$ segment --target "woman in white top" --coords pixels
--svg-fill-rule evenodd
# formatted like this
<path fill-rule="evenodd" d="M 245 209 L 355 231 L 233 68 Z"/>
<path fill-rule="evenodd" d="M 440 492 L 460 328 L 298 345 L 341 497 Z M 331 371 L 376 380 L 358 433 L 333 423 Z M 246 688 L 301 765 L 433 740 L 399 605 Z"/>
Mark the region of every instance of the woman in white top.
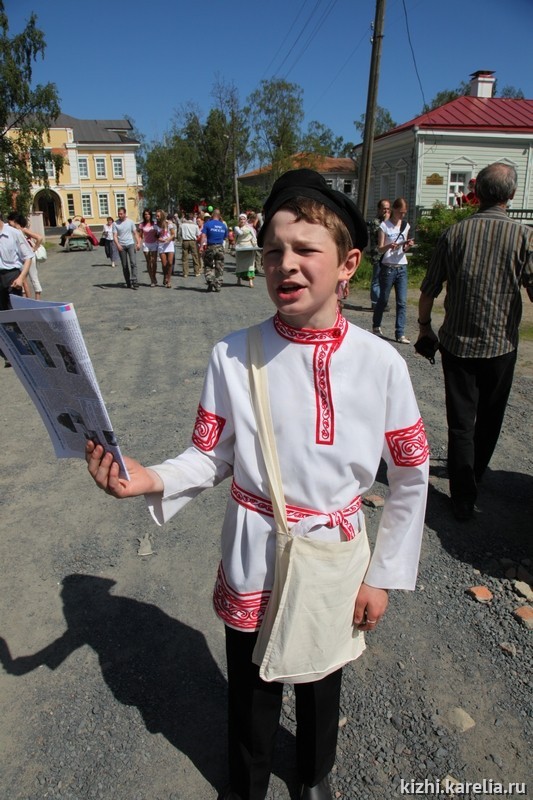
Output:
<path fill-rule="evenodd" d="M 174 257 L 174 243 L 175 233 L 170 226 L 165 212 L 157 209 L 156 216 L 158 231 L 158 251 L 162 266 L 163 276 L 163 285 L 167 288 L 171 288 L 171 282 L 172 268 Z"/>
<path fill-rule="evenodd" d="M 237 284 L 242 286 L 242 279 L 249 281 L 249 285 L 252 289 L 254 285 L 253 280 L 255 276 L 255 255 L 257 244 L 256 232 L 252 225 L 248 222 L 247 215 L 243 213 L 239 215 L 238 225 L 234 229 Z"/>
<path fill-rule="evenodd" d="M 34 293 L 34 298 L 37 300 L 41 299 L 42 289 L 39 278 L 36 261 L 35 252 L 43 241 L 43 237 L 29 229 L 26 217 L 16 212 L 11 212 L 8 217 L 8 223 L 11 227 L 18 228 L 23 234 L 34 253 L 28 275 L 29 281 L 32 285 Z M 29 298 L 29 285 L 27 279 L 24 283 L 24 295 Z"/>
<path fill-rule="evenodd" d="M 111 260 L 111 267 L 115 268 L 119 260 L 119 256 L 114 242 L 113 231 L 113 225 L 114 221 L 112 217 L 107 217 L 106 223 L 104 224 L 102 232 L 102 238 L 104 239 L 105 253 L 107 258 Z"/>
<path fill-rule="evenodd" d="M 396 301 L 395 337 L 397 342 L 409 345 L 410 341 L 405 335 L 407 296 L 407 263 L 406 252 L 414 243 L 413 239 L 408 238 L 410 228 L 409 224 L 405 219 L 407 212 L 407 204 L 404 198 L 397 198 L 393 203 L 390 218 L 383 221 L 378 229 L 377 238 L 377 250 L 381 256 L 380 265 L 380 295 L 375 307 L 373 317 L 373 331 L 376 335 L 383 336 L 381 325 L 383 314 L 388 302 L 391 291 L 394 285 Z"/>

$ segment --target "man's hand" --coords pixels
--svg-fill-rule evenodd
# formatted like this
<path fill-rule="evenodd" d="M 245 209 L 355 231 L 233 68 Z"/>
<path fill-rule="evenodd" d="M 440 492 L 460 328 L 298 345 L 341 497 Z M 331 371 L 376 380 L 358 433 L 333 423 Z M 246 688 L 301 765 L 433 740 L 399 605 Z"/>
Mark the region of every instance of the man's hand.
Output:
<path fill-rule="evenodd" d="M 369 631 L 374 630 L 376 626 L 386 611 L 388 604 L 388 590 L 379 588 L 372 587 L 363 582 L 360 588 L 356 601 L 354 613 L 354 624 L 360 631 Z"/>
<path fill-rule="evenodd" d="M 89 472 L 98 486 L 107 493 L 119 499 L 163 491 L 163 483 L 159 476 L 154 471 L 144 467 L 139 462 L 124 456 L 124 462 L 130 476 L 129 481 L 119 477 L 119 465 L 113 458 L 112 453 L 106 452 L 101 445 L 97 445 L 92 441 L 88 441 L 86 448 L 86 458 Z"/>

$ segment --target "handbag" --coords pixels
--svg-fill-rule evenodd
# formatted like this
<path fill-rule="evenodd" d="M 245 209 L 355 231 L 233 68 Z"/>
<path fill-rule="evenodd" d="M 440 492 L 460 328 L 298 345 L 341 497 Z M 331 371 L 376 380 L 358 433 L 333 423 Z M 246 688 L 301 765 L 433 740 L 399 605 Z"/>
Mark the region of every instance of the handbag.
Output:
<path fill-rule="evenodd" d="M 105 247 L 106 241 L 107 241 L 106 237 L 102 236 L 99 241 L 99 246 Z"/>
<path fill-rule="evenodd" d="M 356 597 L 368 566 L 370 553 L 365 527 L 350 541 L 332 542 L 312 537 L 309 529 L 324 524 L 323 517 L 306 519 L 289 530 L 280 470 L 269 405 L 266 370 L 259 325 L 248 331 L 248 351 L 251 398 L 257 425 L 259 441 L 265 464 L 276 526 L 276 554 L 274 583 L 252 657 L 253 662 L 259 665 L 259 676 L 267 682 L 305 683 L 321 679 L 359 656 L 365 648 L 364 634 L 355 628 L 353 619 Z M 307 536 L 300 533 L 297 528 L 307 532 Z"/>
<path fill-rule="evenodd" d="M 47 252 L 45 247 L 42 244 L 36 249 L 35 253 L 35 257 L 37 261 L 45 261 L 47 258 Z"/>

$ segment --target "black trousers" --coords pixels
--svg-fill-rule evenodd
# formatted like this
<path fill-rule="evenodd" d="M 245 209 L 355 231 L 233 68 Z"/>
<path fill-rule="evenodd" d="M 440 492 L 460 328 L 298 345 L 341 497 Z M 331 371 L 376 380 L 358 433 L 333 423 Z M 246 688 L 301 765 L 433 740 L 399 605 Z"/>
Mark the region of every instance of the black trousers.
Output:
<path fill-rule="evenodd" d="M 488 466 L 498 440 L 512 384 L 517 354 L 516 350 L 494 358 L 459 358 L 441 348 L 445 386 L 448 429 L 448 470 L 451 496 L 455 499 L 462 499 L 474 502 L 477 496 L 477 484 Z"/>
<path fill-rule="evenodd" d="M 15 268 L 8 270 L 0 270 L 0 311 L 8 310 L 11 308 L 10 295 L 10 288 L 13 281 L 20 273 L 20 269 Z"/>
<path fill-rule="evenodd" d="M 267 793 L 276 734 L 278 729 L 282 702 L 283 683 L 266 683 L 259 677 L 259 667 L 252 662 L 252 654 L 257 637 L 255 633 L 245 633 L 226 627 L 226 648 L 228 672 L 228 721 L 230 786 L 242 800 L 264 800 Z M 313 786 L 330 772 L 334 764 L 336 752 L 342 670 L 340 669 L 320 681 L 295 685 L 297 732 L 296 738 L 298 775 L 302 783 Z"/>

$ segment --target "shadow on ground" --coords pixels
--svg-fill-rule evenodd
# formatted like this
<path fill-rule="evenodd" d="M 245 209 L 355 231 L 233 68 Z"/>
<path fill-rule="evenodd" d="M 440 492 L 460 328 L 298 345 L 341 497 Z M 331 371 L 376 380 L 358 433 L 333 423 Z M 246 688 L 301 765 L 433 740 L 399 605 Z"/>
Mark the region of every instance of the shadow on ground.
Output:
<path fill-rule="evenodd" d="M 480 486 L 474 518 L 466 522 L 458 522 L 453 518 L 448 494 L 430 484 L 426 516 L 426 524 L 435 531 L 446 551 L 456 558 L 494 577 L 504 577 L 505 567 L 500 563 L 501 559 L 511 559 L 516 562 L 532 558 L 533 505 L 533 476 L 519 472 L 492 470 L 488 469 Z M 431 466 L 430 475 L 439 478 L 447 477 L 445 466 Z"/>
<path fill-rule="evenodd" d="M 88 644 L 97 654 L 103 677 L 117 701 L 125 705 L 137 707 L 149 732 L 163 734 L 172 745 L 186 755 L 210 784 L 220 791 L 226 782 L 226 680 L 212 656 L 202 633 L 171 617 L 155 606 L 125 597 L 112 595 L 113 580 L 82 574 L 65 576 L 62 592 L 63 608 L 67 629 L 63 635 L 35 654 L 12 659 L 7 643 L 0 638 L 0 659 L 6 671 L 13 675 L 22 676 L 43 665 L 55 670 L 78 648 Z M 294 787 L 294 736 L 281 728 L 278 745 L 278 758 L 274 770 L 278 777 Z"/>

